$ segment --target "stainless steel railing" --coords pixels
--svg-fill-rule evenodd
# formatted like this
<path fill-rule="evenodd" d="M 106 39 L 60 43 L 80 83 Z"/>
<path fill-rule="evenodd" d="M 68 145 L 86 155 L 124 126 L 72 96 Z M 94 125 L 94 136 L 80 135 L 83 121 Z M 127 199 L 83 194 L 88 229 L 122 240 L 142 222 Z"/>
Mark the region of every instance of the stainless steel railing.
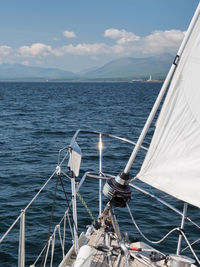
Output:
<path fill-rule="evenodd" d="M 98 145 L 99 155 L 99 169 L 97 175 L 93 172 L 86 172 L 83 176 L 77 186 L 75 177 L 71 178 L 72 198 L 70 203 L 73 207 L 73 218 L 74 226 L 74 230 L 72 234 L 72 238 L 74 239 L 75 249 L 78 250 L 78 238 L 76 229 L 78 228 L 77 221 L 76 196 L 83 184 L 86 178 L 91 178 L 99 180 L 99 214 L 103 213 L 102 212 L 102 180 L 107 178 L 108 176 L 102 172 L 103 168 L 103 138 L 110 138 L 115 140 L 133 145 L 136 143 L 128 139 L 104 133 L 95 131 L 77 130 L 72 139 L 71 143 L 76 142 L 77 138 L 81 135 L 98 135 L 99 137 Z M 65 176 L 69 177 L 63 169 L 62 171 L 62 167 L 69 157 L 71 149 L 70 145 L 59 150 L 58 155 L 58 163 L 56 168 L 51 175 L 37 193 L 20 213 L 16 219 L 0 239 L 0 245 L 20 220 L 19 240 L 18 257 L 18 267 L 25 267 L 25 219 L 27 211 L 39 196 L 49 183 L 55 175 L 62 174 Z M 65 212 L 63 217 L 59 223 L 54 229 L 53 234 L 49 238 L 48 244 L 44 246 L 44 247 L 35 261 L 31 266 L 35 266 L 43 252 L 46 251 L 46 254 L 43 266 L 46 266 L 47 258 L 50 247 L 51 244 L 53 250 L 54 246 L 56 233 L 58 232 L 61 245 L 62 252 L 63 258 L 64 256 L 65 244 L 66 220 L 68 217 L 69 226 L 72 232 L 73 227 L 70 223 L 69 216 L 69 207 Z M 65 224 L 63 225 L 63 236 L 61 236 L 60 227 L 61 223 Z M 50 265 L 54 264 L 53 263 L 53 251 L 51 254 L 51 261 Z M 147 150 L 147 148 L 141 146 L 142 149 Z M 64 151 L 63 158 L 61 156 Z"/>

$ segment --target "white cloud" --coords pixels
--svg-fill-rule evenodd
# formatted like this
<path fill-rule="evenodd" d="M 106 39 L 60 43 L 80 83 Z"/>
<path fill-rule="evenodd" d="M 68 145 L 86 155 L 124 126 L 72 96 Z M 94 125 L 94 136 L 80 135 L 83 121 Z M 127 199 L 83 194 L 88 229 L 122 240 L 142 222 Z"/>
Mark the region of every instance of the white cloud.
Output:
<path fill-rule="evenodd" d="M 90 59 L 107 57 L 107 60 L 110 60 L 114 57 L 125 57 L 123 56 L 141 57 L 164 53 L 175 53 L 177 50 L 183 38 L 185 33 L 181 31 L 177 30 L 155 31 L 148 35 L 143 37 L 135 35 L 134 33 L 123 30 L 113 29 L 107 29 L 104 33 L 104 37 L 111 38 L 113 43 L 112 45 L 105 42 L 97 43 L 80 43 L 76 45 L 71 44 L 62 46 L 57 46 L 53 47 L 42 43 L 34 43 L 29 46 L 22 46 L 17 49 L 6 45 L 0 46 L 0 63 L 5 63 L 24 62 L 21 64 L 31 64 L 33 59 L 35 63 L 38 59 L 42 66 L 43 61 L 43 57 L 54 57 L 53 60 L 57 57 L 65 56 L 70 55 L 85 56 L 89 56 Z M 29 62 L 28 63 L 27 58 L 29 58 Z"/>
<path fill-rule="evenodd" d="M 131 32 L 127 32 L 126 30 L 122 29 L 123 30 L 113 29 L 112 28 L 110 29 L 105 30 L 104 35 L 104 37 L 107 37 L 118 40 L 117 43 L 122 44 L 129 43 L 127 42 L 132 42 L 136 41 L 140 39 L 140 37 Z"/>
<path fill-rule="evenodd" d="M 84 44 L 72 45 L 72 44 L 60 47 L 53 50 L 52 53 L 56 56 L 62 56 L 66 54 L 77 55 L 91 55 L 104 54 L 108 53 L 108 49 L 105 43 L 97 43 L 95 44 Z"/>
<path fill-rule="evenodd" d="M 42 57 L 52 55 L 60 57 L 66 55 L 87 55 L 91 56 L 102 55 L 107 55 L 132 56 L 136 56 L 136 57 L 170 52 L 175 53 L 183 38 L 184 32 L 177 30 L 159 31 L 155 31 L 148 35 L 144 37 L 136 36 L 134 33 L 123 30 L 111 29 L 107 29 L 104 34 L 105 37 L 109 37 L 115 40 L 115 42 L 112 46 L 105 43 L 80 43 L 76 45 L 71 44 L 53 48 L 51 46 L 40 43 L 36 43 L 29 46 L 23 46 L 18 49 L 18 52 L 21 57 Z"/>
<path fill-rule="evenodd" d="M 153 32 L 149 35 L 145 37 L 143 41 L 144 51 L 146 54 L 150 53 L 151 51 L 155 53 L 172 52 L 176 51 L 180 44 L 184 36 L 185 32 L 183 32 L 179 30 L 168 30 L 164 31 L 155 31 Z"/>
<path fill-rule="evenodd" d="M 178 48 L 185 33 L 178 30 L 158 31 L 151 32 L 151 34 L 145 37 L 136 36 L 134 33 L 123 30 L 111 29 L 107 29 L 104 33 L 104 37 L 109 37 L 117 41 L 111 48 L 110 46 L 110 52 L 116 54 L 123 54 L 124 57 L 129 55 L 134 56 L 140 56 L 156 54 L 170 52 L 174 53 Z"/>
<path fill-rule="evenodd" d="M 67 38 L 76 38 L 76 34 L 72 31 L 67 31 L 67 30 L 63 32 L 63 36 Z"/>
<path fill-rule="evenodd" d="M 35 43 L 30 46 L 23 46 L 18 49 L 18 52 L 20 56 L 25 57 L 31 57 L 46 56 L 50 54 L 51 54 L 52 49 L 51 46 L 40 43 Z"/>
<path fill-rule="evenodd" d="M 1 47 L 0 45 L 0 64 L 4 63 L 8 63 L 13 64 L 14 62 L 13 57 L 14 49 L 11 47 L 6 45 L 2 45 Z"/>
<path fill-rule="evenodd" d="M 12 47 L 5 45 L 1 46 L 0 47 L 0 55 L 3 56 L 7 56 L 13 52 L 13 51 Z"/>

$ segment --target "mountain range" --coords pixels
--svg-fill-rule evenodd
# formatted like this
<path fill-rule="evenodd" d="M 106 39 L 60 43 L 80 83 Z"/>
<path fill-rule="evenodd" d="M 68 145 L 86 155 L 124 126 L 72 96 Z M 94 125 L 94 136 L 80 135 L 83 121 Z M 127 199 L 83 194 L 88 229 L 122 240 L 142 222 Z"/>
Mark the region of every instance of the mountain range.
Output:
<path fill-rule="evenodd" d="M 91 68 L 87 70 L 76 73 L 54 68 L 48 68 L 34 67 L 17 64 L 0 64 L 0 80 L 25 81 L 47 81 L 45 80 L 54 81 L 58 80 L 67 81 L 109 81 L 125 81 L 135 79 L 147 79 L 151 75 L 153 79 L 164 79 L 168 71 L 173 60 L 173 56 L 169 54 L 162 54 L 162 55 L 144 58 L 138 58 L 126 57 L 114 60 L 106 64 L 101 67 L 97 67 Z"/>
<path fill-rule="evenodd" d="M 0 80 L 42 80 L 40 81 L 44 80 L 53 79 L 51 80 L 58 79 L 74 79 L 78 76 L 72 72 L 62 70 L 54 68 L 47 68 L 35 67 L 27 66 L 19 64 L 1 64 L 0 67 Z"/>

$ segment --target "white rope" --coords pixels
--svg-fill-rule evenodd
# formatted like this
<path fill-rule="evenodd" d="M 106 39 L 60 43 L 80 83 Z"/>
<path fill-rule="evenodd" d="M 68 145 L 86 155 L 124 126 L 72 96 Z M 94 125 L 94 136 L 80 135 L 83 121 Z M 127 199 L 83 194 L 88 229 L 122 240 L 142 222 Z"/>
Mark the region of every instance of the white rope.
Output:
<path fill-rule="evenodd" d="M 179 231 L 181 229 L 177 227 L 175 228 L 174 228 L 167 233 L 164 237 L 157 241 L 153 241 L 147 238 L 142 232 L 138 226 L 135 220 L 136 219 L 134 219 L 129 206 L 130 205 L 126 204 L 128 210 L 133 223 L 138 231 L 144 239 L 150 243 L 157 244 L 158 244 L 165 240 L 171 233 L 175 231 Z"/>
<path fill-rule="evenodd" d="M 51 261 L 50 266 L 53 266 L 53 259 L 55 246 L 56 232 L 57 230 L 58 232 L 59 238 L 60 240 L 61 248 L 64 249 L 63 244 L 61 232 L 60 228 L 60 224 L 59 224 L 55 226 L 53 234 L 51 235 L 48 242 L 44 247 L 33 264 L 34 265 L 30 265 L 30 267 L 34 267 L 36 263 L 37 263 L 41 256 L 44 251 L 45 251 L 45 250 L 47 246 L 47 249 L 45 257 L 45 262 L 43 266 L 46 266 L 47 257 L 49 252 L 50 245 L 50 243 L 52 247 L 51 254 Z"/>
<path fill-rule="evenodd" d="M 60 226 L 61 225 L 57 225 L 58 232 L 61 246 L 63 254 L 63 258 L 64 256 L 64 249 L 62 237 Z"/>
<path fill-rule="evenodd" d="M 54 176 L 56 173 L 59 174 L 61 173 L 61 168 L 60 168 L 63 163 L 68 155 L 68 153 L 66 153 L 64 157 L 60 163 L 56 168 L 56 169 L 48 179 L 45 183 L 36 194 L 24 209 L 24 212 L 28 211 L 27 210 L 32 204 L 43 190 Z M 1 243 L 13 228 L 22 216 L 22 213 L 20 213 L 20 214 L 12 224 L 9 228 L 0 239 L 0 243 Z M 47 251 L 49 250 L 49 247 L 52 240 L 49 240 L 48 244 L 46 244 L 42 250 L 32 266 L 36 266 L 35 265 L 47 247 Z M 72 227 L 71 224 L 69 217 L 68 210 L 69 212 L 69 207 L 61 220 L 59 224 L 59 228 L 65 216 L 65 220 L 67 215 L 71 233 L 72 233 Z M 64 254 L 64 242 L 65 238 L 64 236 L 62 241 L 61 242 L 61 246 Z M 59 235 L 61 240 L 61 233 L 59 230 Z M 46 264 L 46 262 L 47 258 L 45 260 L 44 267 Z M 64 225 L 64 228 L 66 228 L 66 225 Z M 72 234 L 72 238 L 73 238 L 73 234 Z M 50 239 L 52 239 L 52 235 Z M 46 258 L 47 256 L 48 252 L 46 255 Z M 65 234 L 65 229 L 64 232 Z"/>
<path fill-rule="evenodd" d="M 54 232 L 52 237 L 51 250 L 51 258 L 50 267 L 54 266 L 53 265 L 54 252 L 55 248 L 55 239 L 56 229 L 55 227 Z"/>
<path fill-rule="evenodd" d="M 25 213 L 26 211 L 35 200 L 44 188 L 49 182 L 53 177 L 55 175 L 56 171 L 55 170 L 46 182 L 34 197 L 25 208 L 24 211 Z M 0 244 L 12 229 L 21 217 L 22 215 L 20 212 L 20 214 L 17 218 L 5 233 L 1 238 L 0 241 Z"/>
<path fill-rule="evenodd" d="M 58 165 L 61 166 L 67 157 L 69 153 L 68 150 L 67 152 L 60 163 L 58 161 Z M 65 147 L 64 149 L 63 147 L 63 150 L 67 148 L 69 147 Z"/>
<path fill-rule="evenodd" d="M 190 249 L 193 255 L 198 263 L 199 265 L 200 263 L 200 261 L 193 249 L 191 245 L 184 232 L 185 231 L 183 231 L 180 229 L 179 229 L 186 242 Z"/>
<path fill-rule="evenodd" d="M 41 188 L 38 192 L 29 203 L 24 210 L 26 213 L 26 211 L 34 201 L 41 192 L 53 177 L 55 175 L 56 171 L 57 170 L 55 170 L 46 182 Z"/>
<path fill-rule="evenodd" d="M 185 231 L 183 231 L 178 227 L 175 228 L 168 232 L 163 238 L 158 241 L 153 241 L 148 239 L 141 231 L 133 217 L 129 206 L 128 205 L 127 203 L 127 208 L 129 212 L 131 218 L 136 228 L 143 238 L 147 241 L 154 244 L 158 244 L 165 240 L 171 233 L 175 231 L 179 231 L 181 233 L 185 240 L 193 255 L 198 263 L 199 265 L 200 263 L 200 261 L 193 249 L 191 245 L 184 232 Z"/>
<path fill-rule="evenodd" d="M 0 244 L 2 242 L 7 235 L 12 229 L 21 217 L 22 215 L 22 213 L 20 213 L 20 214 L 10 227 L 2 237 L 0 240 Z"/>
<path fill-rule="evenodd" d="M 73 240 L 73 232 L 71 222 L 69 216 L 69 208 L 68 208 L 60 221 L 58 225 L 59 225 L 60 228 L 60 226 L 63 221 L 65 221 L 66 217 L 67 216 L 70 229 L 70 230 L 72 237 Z M 46 244 L 35 261 L 33 265 L 34 267 L 35 265 L 38 261 L 44 251 L 45 251 L 47 244 Z M 66 223 L 64 223 L 64 234 L 66 231 Z M 60 243 L 63 244 L 63 248 L 62 245 L 61 246 L 63 249 L 64 251 L 64 241 Z M 65 234 L 63 237 L 64 240 L 65 236 Z M 50 238 L 54 237 L 53 236 L 53 233 L 52 236 Z"/>
<path fill-rule="evenodd" d="M 38 256 L 33 264 L 34 265 L 29 266 L 31 267 L 35 266 L 35 265 L 43 253 L 46 248 L 47 244 L 46 244 Z"/>
<path fill-rule="evenodd" d="M 49 251 L 50 245 L 52 241 L 52 237 L 51 236 L 48 242 L 47 250 L 46 251 L 45 260 L 43 266 L 44 267 L 46 266 L 47 259 Z"/>
<path fill-rule="evenodd" d="M 200 238 L 198 238 L 198 239 L 192 242 L 191 245 L 191 246 L 195 244 L 200 241 Z M 187 246 L 180 251 L 182 252 L 189 248 L 189 246 Z"/>
<path fill-rule="evenodd" d="M 152 194 L 145 190 L 135 185 L 136 184 L 129 183 L 129 185 L 133 188 L 146 195 L 151 197 L 152 198 L 156 200 L 160 203 L 164 205 L 175 212 L 176 213 L 180 215 L 182 218 L 183 214 L 183 213 L 168 203 L 166 202 L 162 199 L 153 194 Z M 186 221 L 187 220 L 199 229 L 200 229 L 200 226 L 189 218 L 188 216 L 185 216 Z M 132 181 L 134 180 L 138 177 L 135 177 L 130 180 Z"/>
<path fill-rule="evenodd" d="M 62 236 L 61 237 L 60 225 L 56 225 L 54 229 L 54 231 L 50 238 L 49 239 L 46 253 L 45 258 L 44 265 L 42 266 L 46 266 L 46 264 L 49 252 L 50 245 L 51 243 L 51 252 L 50 267 L 54 266 L 53 265 L 53 261 L 55 248 L 56 232 L 58 232 L 59 237 L 62 250 L 63 249 Z M 39 258 L 39 256 L 35 262 L 34 261 L 34 266 L 35 264 Z M 43 252 L 46 247 L 47 246 L 45 246 L 43 250 Z M 41 252 L 40 256 L 42 254 Z"/>

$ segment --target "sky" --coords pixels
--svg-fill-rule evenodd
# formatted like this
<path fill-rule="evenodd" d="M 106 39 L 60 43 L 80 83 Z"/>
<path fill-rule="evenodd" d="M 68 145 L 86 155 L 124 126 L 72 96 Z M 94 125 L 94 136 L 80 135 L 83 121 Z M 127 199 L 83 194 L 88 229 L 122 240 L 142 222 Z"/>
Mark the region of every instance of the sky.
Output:
<path fill-rule="evenodd" d="M 111 61 L 123 57 L 147 57 L 164 53 L 171 53 L 175 55 L 198 4 L 199 0 L 47 0 L 1 0 L 0 17 L 0 63 L 12 64 L 16 63 L 31 66 L 55 68 L 59 68 L 67 71 L 78 72 L 95 67 L 99 67 Z"/>

